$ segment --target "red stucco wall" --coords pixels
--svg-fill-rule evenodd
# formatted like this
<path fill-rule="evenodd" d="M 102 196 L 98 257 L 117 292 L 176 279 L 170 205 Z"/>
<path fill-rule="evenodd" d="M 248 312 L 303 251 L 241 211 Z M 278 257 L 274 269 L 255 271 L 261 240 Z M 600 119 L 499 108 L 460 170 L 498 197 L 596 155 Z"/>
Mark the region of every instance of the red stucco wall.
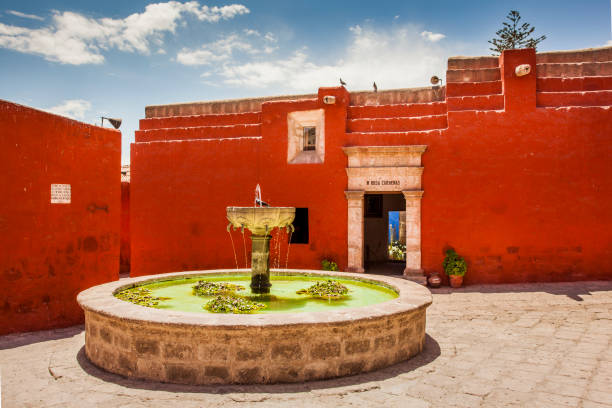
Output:
<path fill-rule="evenodd" d="M 0 100 L 0 184 L 3 190 L 3 198 L 0 202 L 0 334 L 65 326 L 81 322 L 84 316 L 76 301 L 77 292 L 94 285 L 117 279 L 119 266 L 120 166 L 120 133 L 114 130 L 104 129 L 8 102 Z M 50 204 L 50 185 L 52 184 L 71 184 L 71 204 Z"/>
<path fill-rule="evenodd" d="M 274 205 L 308 207 L 310 220 L 310 244 L 291 245 L 289 268 L 318 268 L 322 257 L 336 258 L 342 271 L 347 265 L 347 202 L 343 192 L 347 189 L 346 159 L 341 146 L 423 144 L 429 146 L 423 157 L 422 244 L 422 265 L 426 273 L 442 272 L 443 250 L 450 245 L 466 258 L 469 268 L 466 283 L 483 283 L 607 279 L 612 277 L 612 143 L 612 105 L 609 56 L 581 77 L 607 77 L 598 82 L 571 80 L 579 87 L 586 83 L 591 89 L 585 94 L 565 94 L 568 84 L 545 75 L 570 67 L 557 67 L 552 56 L 540 67 L 532 49 L 505 52 L 500 61 L 488 57 L 475 61 L 450 61 L 445 101 L 416 101 L 433 103 L 379 106 L 358 111 L 349 106 L 349 94 L 342 88 L 320 89 L 318 99 L 262 103 L 260 138 L 241 138 L 234 127 L 210 115 L 156 119 L 167 128 L 154 130 L 149 121 L 136 140 L 151 141 L 132 145 L 132 273 L 136 275 L 182 270 L 236 266 L 230 240 L 226 230 L 225 207 L 231 205 L 252 205 L 254 185 L 261 184 L 264 199 Z M 287 113 L 292 111 L 325 108 L 326 127 L 324 164 L 287 165 Z M 351 115 L 366 115 L 371 111 L 386 114 L 386 118 L 367 122 L 351 121 Z M 532 73 L 520 78 L 513 75 L 515 66 L 526 63 L 532 64 Z M 233 234 L 241 267 L 244 262 L 241 234 Z M 322 95 L 337 95 L 336 105 L 323 105 Z M 401 118 L 402 113 L 422 111 L 420 120 Z M 205 128 L 220 122 L 228 128 Z M 190 126 L 180 130 L 171 129 L 174 120 L 177 127 Z M 445 114 L 441 119 L 425 116 Z"/>

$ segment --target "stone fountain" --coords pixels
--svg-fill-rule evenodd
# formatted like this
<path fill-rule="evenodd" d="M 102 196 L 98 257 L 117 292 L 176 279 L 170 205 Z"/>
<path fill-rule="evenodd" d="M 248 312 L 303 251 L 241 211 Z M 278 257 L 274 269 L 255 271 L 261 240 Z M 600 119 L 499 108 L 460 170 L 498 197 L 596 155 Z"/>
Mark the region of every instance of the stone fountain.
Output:
<path fill-rule="evenodd" d="M 124 279 L 92 287 L 80 293 L 77 299 L 85 314 L 85 354 L 91 362 L 102 369 L 133 379 L 195 385 L 230 384 L 295 383 L 358 374 L 383 368 L 408 359 L 421 351 L 425 345 L 426 309 L 432 302 L 431 294 L 424 286 L 408 281 L 391 277 L 326 271 L 296 270 L 277 271 L 280 276 L 305 278 L 353 280 L 368 285 L 377 285 L 397 293 L 396 298 L 370 306 L 314 311 L 295 311 L 284 313 L 227 314 L 201 313 L 143 307 L 117 298 L 115 294 L 125 289 L 158 282 L 182 284 L 185 280 L 216 279 L 244 275 L 244 270 L 221 270 L 178 272 Z M 250 229 L 253 238 L 252 291 L 256 293 L 269 293 L 269 241 L 273 228 L 292 228 L 295 208 L 265 207 L 260 198 L 254 207 L 227 207 L 229 227 Z"/>
<path fill-rule="evenodd" d="M 252 246 L 251 269 L 251 292 L 257 294 L 269 294 L 271 285 L 270 280 L 269 258 L 271 233 L 274 228 L 285 228 L 289 231 L 293 231 L 293 227 L 292 223 L 295 217 L 295 207 L 271 207 L 261 200 L 261 190 L 257 184 L 255 202 L 255 206 L 251 207 L 226 207 L 227 217 L 229 221 L 228 228 L 241 229 L 244 233 L 244 229 L 251 231 Z"/>

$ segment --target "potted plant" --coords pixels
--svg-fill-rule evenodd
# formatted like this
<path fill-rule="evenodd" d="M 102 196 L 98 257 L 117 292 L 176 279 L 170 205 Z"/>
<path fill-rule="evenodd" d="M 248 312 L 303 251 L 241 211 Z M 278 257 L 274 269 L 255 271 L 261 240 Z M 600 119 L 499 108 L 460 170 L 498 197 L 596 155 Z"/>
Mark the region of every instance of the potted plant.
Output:
<path fill-rule="evenodd" d="M 462 286 L 463 278 L 467 270 L 467 266 L 465 260 L 456 253 L 454 249 L 448 249 L 446 252 L 446 256 L 443 262 L 443 266 L 445 273 L 449 276 L 450 282 L 451 287 L 458 288 Z"/>
<path fill-rule="evenodd" d="M 335 262 L 331 259 L 322 259 L 321 264 L 322 270 L 331 271 L 338 271 L 338 266 L 336 262 Z"/>

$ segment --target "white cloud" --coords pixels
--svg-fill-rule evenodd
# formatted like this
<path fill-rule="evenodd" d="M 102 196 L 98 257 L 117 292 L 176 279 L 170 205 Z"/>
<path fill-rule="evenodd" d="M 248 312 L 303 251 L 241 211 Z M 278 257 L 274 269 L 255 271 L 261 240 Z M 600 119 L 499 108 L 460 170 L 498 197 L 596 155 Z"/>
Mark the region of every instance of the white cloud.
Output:
<path fill-rule="evenodd" d="M 88 101 L 80 99 L 74 99 L 70 100 L 64 100 L 61 104 L 44 110 L 48 112 L 78 120 L 82 120 L 85 118 L 85 114 L 91 109 L 91 103 Z"/>
<path fill-rule="evenodd" d="M 279 92 L 312 92 L 320 86 L 337 85 L 339 76 L 346 81 L 350 90 L 370 89 L 373 80 L 379 85 L 379 89 L 429 85 L 431 75 L 443 75 L 445 71 L 446 59 L 449 53 L 445 47 L 423 38 L 418 26 L 411 25 L 384 29 L 375 29 L 356 26 L 350 28 L 352 36 L 344 54 L 338 56 L 335 63 L 328 64 L 317 62 L 305 48 L 295 51 L 285 58 L 258 60 L 257 55 L 253 60 L 242 63 L 232 60 L 226 60 L 216 72 L 225 84 L 234 86 L 258 88 L 265 88 Z"/>
<path fill-rule="evenodd" d="M 256 30 L 250 29 L 249 29 L 244 29 L 243 32 L 248 36 L 256 36 L 258 37 L 262 35 Z"/>
<path fill-rule="evenodd" d="M 608 40 L 606 44 L 606 46 L 612 46 L 612 40 Z"/>
<path fill-rule="evenodd" d="M 266 45 L 270 43 L 276 43 L 276 37 L 271 33 L 266 33 L 262 38 L 261 34 L 254 30 L 243 30 L 247 37 L 234 33 L 230 34 L 214 42 L 203 44 L 199 49 L 193 50 L 184 48 L 177 54 L 176 61 L 184 65 L 208 65 L 225 61 L 229 61 L 235 58 L 236 54 L 243 54 L 252 55 L 264 53 L 269 54 L 273 53 L 278 47 Z"/>
<path fill-rule="evenodd" d="M 361 26 L 357 25 L 354 26 L 350 27 L 349 26 L 349 31 L 351 31 L 354 35 L 358 36 L 361 35 L 362 31 L 362 30 Z"/>
<path fill-rule="evenodd" d="M 424 31 L 419 35 L 424 38 L 432 42 L 436 42 L 446 37 L 444 34 L 439 33 L 435 33 L 428 31 Z"/>
<path fill-rule="evenodd" d="M 278 40 L 274 34 L 270 32 L 268 32 L 264 35 L 264 39 L 269 42 L 275 43 L 279 41 Z"/>
<path fill-rule="evenodd" d="M 193 15 L 201 21 L 212 22 L 230 19 L 238 15 L 250 13 L 245 6 L 235 4 L 219 7 L 200 6 L 197 1 L 182 3 L 175 1 L 147 5 L 142 13 L 135 13 L 123 19 L 102 18 L 98 19 L 90 18 L 78 13 L 70 12 L 54 12 L 51 25 L 36 29 L 0 24 L 0 47 L 11 49 L 24 53 L 40 55 L 50 61 L 76 65 L 85 64 L 99 64 L 105 61 L 102 51 L 114 48 L 127 52 L 136 52 L 149 55 L 152 44 L 160 47 L 163 43 L 163 36 L 168 33 L 174 33 L 178 23 L 184 23 L 185 15 Z"/>
<path fill-rule="evenodd" d="M 238 15 L 247 14 L 251 11 L 243 5 L 235 4 L 219 7 L 215 6 L 213 7 L 209 7 L 205 5 L 198 9 L 198 2 L 192 1 L 185 4 L 190 6 L 190 12 L 194 13 L 201 20 L 209 22 L 217 22 L 222 19 L 225 20 L 233 18 Z"/>
<path fill-rule="evenodd" d="M 197 65 L 209 65 L 215 62 L 218 62 L 229 57 L 226 55 L 218 55 L 211 51 L 206 49 L 201 49 L 192 51 L 184 49 L 178 53 L 176 58 L 177 62 L 178 62 L 184 65 L 194 66 Z"/>
<path fill-rule="evenodd" d="M 18 11 L 11 10 L 7 10 L 6 13 L 9 14 L 23 18 L 37 20 L 42 21 L 45 19 L 44 18 L 37 15 L 23 13 Z"/>

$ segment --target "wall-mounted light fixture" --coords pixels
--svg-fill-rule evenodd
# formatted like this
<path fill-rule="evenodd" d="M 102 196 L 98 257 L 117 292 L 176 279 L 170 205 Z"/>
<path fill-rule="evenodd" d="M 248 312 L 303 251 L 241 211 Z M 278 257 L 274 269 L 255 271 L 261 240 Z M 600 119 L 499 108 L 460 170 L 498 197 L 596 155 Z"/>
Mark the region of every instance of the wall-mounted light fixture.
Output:
<path fill-rule="evenodd" d="M 326 104 L 335 104 L 335 96 L 331 95 L 327 95 L 323 97 L 323 103 Z"/>
<path fill-rule="evenodd" d="M 435 75 L 430 78 L 430 83 L 435 86 L 439 84 L 441 87 L 442 83 L 442 79 Z"/>
<path fill-rule="evenodd" d="M 122 120 L 121 118 L 115 118 L 101 117 L 101 127 L 103 127 L 103 124 L 105 119 L 116 129 L 117 129 L 121 126 Z"/>
<path fill-rule="evenodd" d="M 518 65 L 515 69 L 515 73 L 517 77 L 519 77 L 524 76 L 529 74 L 531 70 L 531 65 L 529 64 L 520 64 L 522 65 Z"/>

